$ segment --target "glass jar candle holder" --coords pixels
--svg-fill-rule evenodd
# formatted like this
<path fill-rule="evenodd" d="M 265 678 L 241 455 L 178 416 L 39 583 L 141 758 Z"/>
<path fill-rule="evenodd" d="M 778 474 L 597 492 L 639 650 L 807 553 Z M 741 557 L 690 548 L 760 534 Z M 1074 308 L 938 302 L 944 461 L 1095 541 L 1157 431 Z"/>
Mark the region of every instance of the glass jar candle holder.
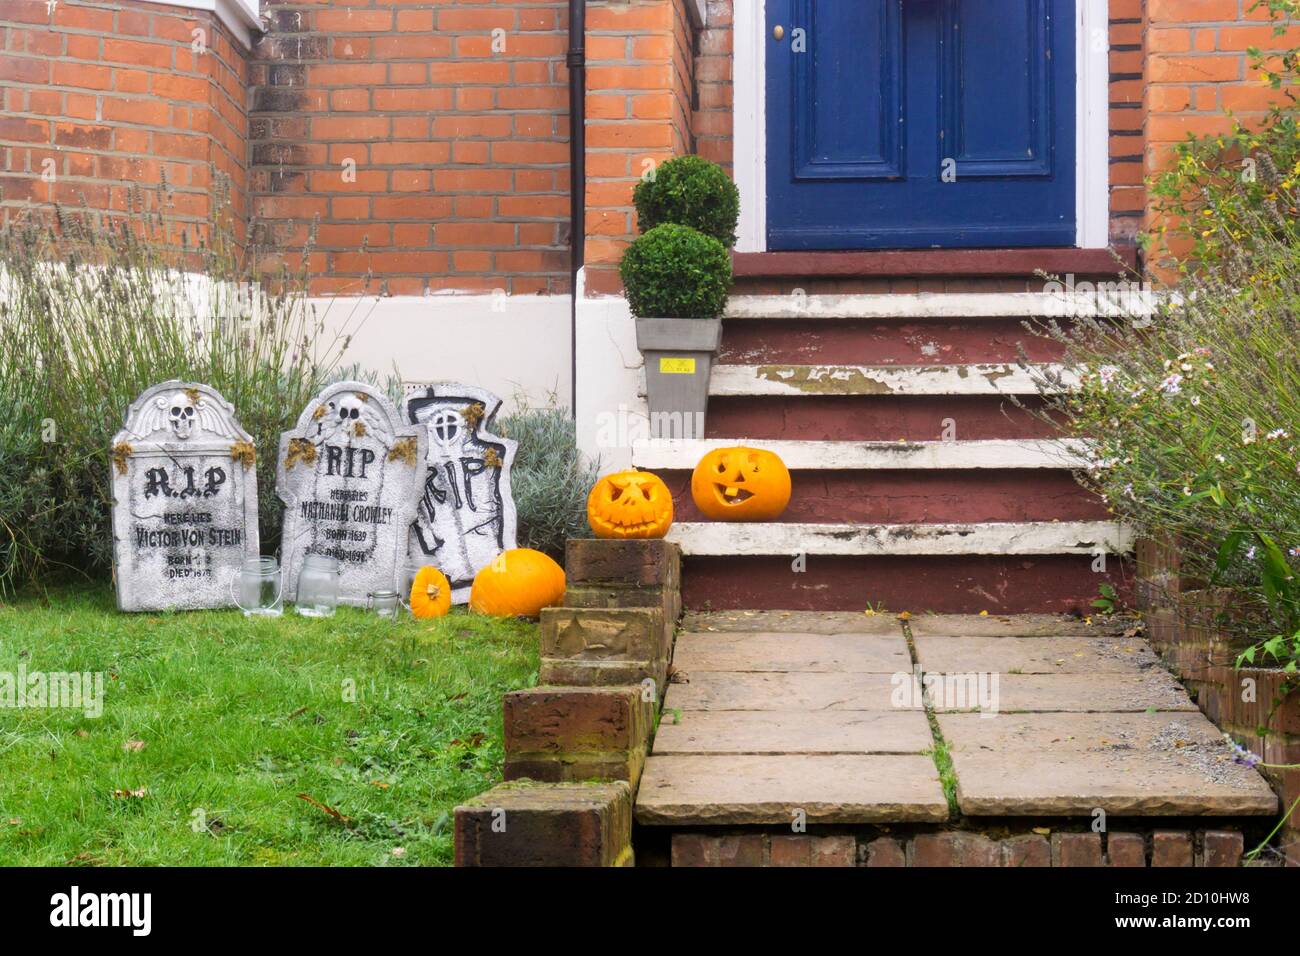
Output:
<path fill-rule="evenodd" d="M 296 610 L 300 615 L 320 618 L 333 616 L 338 605 L 340 577 L 339 562 L 334 557 L 318 554 L 309 554 L 305 557 L 298 583 Z"/>
<path fill-rule="evenodd" d="M 231 583 L 232 596 L 245 617 L 280 617 L 283 612 L 283 578 L 277 559 L 273 557 L 244 558 L 240 571 L 235 574 Z"/>
<path fill-rule="evenodd" d="M 382 590 L 370 593 L 367 598 L 367 609 L 373 612 L 376 617 L 391 621 L 396 620 L 401 605 L 398 592 L 390 590 Z"/>

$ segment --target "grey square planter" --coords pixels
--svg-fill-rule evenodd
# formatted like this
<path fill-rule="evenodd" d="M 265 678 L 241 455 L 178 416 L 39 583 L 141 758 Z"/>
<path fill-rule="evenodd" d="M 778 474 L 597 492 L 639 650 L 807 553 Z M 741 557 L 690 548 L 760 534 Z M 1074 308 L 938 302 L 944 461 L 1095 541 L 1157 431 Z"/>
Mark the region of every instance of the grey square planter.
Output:
<path fill-rule="evenodd" d="M 722 319 L 637 318 L 636 323 L 637 344 L 644 357 L 651 436 L 655 438 L 702 438 L 707 407 L 711 367 L 720 342 L 722 327 Z"/>

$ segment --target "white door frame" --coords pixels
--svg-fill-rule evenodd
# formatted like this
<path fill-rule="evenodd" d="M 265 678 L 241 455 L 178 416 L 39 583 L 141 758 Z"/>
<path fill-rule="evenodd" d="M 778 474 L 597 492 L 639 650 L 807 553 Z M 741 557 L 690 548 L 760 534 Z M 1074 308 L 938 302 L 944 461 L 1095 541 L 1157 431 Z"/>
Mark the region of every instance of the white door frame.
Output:
<path fill-rule="evenodd" d="M 1077 138 L 1076 201 L 1077 226 L 1076 245 L 1081 248 L 1104 248 L 1108 245 L 1109 223 L 1109 43 L 1108 0 L 1076 0 L 1078 95 L 1076 107 Z M 766 137 L 765 132 L 766 0 L 736 0 L 733 18 L 734 177 L 741 197 L 737 252 L 766 252 Z"/>

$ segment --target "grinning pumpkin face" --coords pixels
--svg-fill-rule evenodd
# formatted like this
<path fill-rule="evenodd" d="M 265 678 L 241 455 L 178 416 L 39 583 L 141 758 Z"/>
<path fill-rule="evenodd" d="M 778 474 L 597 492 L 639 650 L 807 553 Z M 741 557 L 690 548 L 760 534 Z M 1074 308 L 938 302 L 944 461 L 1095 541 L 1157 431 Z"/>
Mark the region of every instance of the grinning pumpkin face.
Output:
<path fill-rule="evenodd" d="M 705 455 L 694 470 L 691 486 L 693 500 L 701 513 L 716 521 L 770 521 L 779 517 L 787 507 L 791 494 L 791 479 L 789 471 L 779 457 L 770 451 L 746 447 L 733 447 L 714 450 Z"/>
<path fill-rule="evenodd" d="M 666 535 L 673 521 L 673 501 L 668 488 L 660 478 L 652 473 L 632 470 L 609 475 L 600 479 L 590 492 L 587 504 L 587 515 L 592 531 L 598 538 L 617 539 L 658 539 Z"/>

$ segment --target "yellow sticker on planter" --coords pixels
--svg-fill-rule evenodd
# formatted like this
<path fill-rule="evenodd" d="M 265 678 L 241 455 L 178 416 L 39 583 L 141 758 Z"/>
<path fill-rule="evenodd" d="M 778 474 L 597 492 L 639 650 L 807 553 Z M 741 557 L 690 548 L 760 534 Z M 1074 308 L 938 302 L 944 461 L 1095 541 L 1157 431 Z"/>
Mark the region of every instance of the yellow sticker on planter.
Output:
<path fill-rule="evenodd" d="M 659 365 L 660 374 L 696 374 L 696 359 L 689 357 L 661 357 Z"/>

